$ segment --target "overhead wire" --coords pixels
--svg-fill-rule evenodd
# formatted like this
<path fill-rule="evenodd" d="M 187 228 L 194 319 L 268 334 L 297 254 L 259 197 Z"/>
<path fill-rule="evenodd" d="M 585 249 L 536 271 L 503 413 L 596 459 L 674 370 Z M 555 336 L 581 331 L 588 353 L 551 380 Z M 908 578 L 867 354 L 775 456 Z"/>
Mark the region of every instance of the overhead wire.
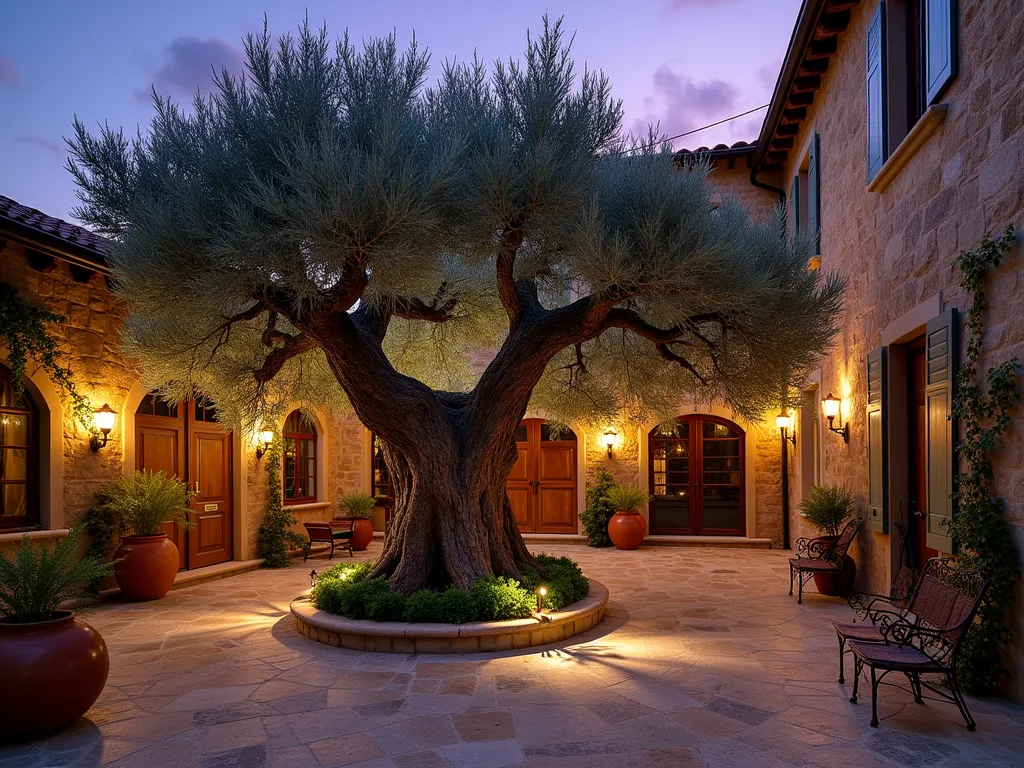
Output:
<path fill-rule="evenodd" d="M 652 144 L 645 143 L 639 146 L 613 152 L 607 153 L 606 156 L 614 156 L 636 151 L 643 147 L 656 146 L 670 142 L 675 140 L 745 116 L 766 108 L 770 105 L 765 104 L 740 113 L 708 124 L 667 138 L 658 140 Z"/>

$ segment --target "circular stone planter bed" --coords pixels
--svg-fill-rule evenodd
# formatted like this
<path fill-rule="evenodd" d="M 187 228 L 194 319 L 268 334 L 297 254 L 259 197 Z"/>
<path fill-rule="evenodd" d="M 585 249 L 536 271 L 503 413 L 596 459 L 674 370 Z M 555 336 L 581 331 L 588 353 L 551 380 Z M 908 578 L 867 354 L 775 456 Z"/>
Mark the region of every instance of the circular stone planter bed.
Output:
<path fill-rule="evenodd" d="M 399 653 L 464 653 L 502 651 L 557 643 L 586 631 L 597 625 L 604 617 L 609 594 L 606 586 L 593 579 L 589 579 L 589 595 L 557 612 L 544 613 L 542 620 L 530 618 L 490 622 L 475 622 L 460 624 L 387 622 L 350 619 L 316 609 L 305 595 L 294 600 L 290 607 L 300 633 L 315 641 L 352 650 Z"/>

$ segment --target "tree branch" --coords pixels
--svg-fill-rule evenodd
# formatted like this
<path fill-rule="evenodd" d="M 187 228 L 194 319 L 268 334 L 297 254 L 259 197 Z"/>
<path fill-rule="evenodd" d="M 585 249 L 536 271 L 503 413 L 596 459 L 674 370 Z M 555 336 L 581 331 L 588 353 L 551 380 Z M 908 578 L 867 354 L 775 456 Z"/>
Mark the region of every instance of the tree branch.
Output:
<path fill-rule="evenodd" d="M 515 260 L 524 238 L 522 229 L 517 226 L 510 226 L 505 229 L 502 235 L 502 244 L 497 257 L 496 270 L 499 297 L 513 327 L 517 324 L 523 310 L 522 300 L 517 287 L 514 275 L 514 268 Z"/>
<path fill-rule="evenodd" d="M 682 367 L 691 372 L 703 385 L 707 385 L 707 381 L 695 368 L 689 361 L 672 351 L 668 345 L 670 342 L 664 343 L 656 343 L 655 348 L 662 358 L 670 362 L 678 364 Z"/>
<path fill-rule="evenodd" d="M 282 334 L 286 337 L 283 346 L 275 346 L 264 360 L 262 365 L 255 373 L 254 379 L 261 384 L 268 382 L 276 376 L 287 361 L 297 356 L 317 348 L 317 343 L 303 335 L 290 336 Z"/>

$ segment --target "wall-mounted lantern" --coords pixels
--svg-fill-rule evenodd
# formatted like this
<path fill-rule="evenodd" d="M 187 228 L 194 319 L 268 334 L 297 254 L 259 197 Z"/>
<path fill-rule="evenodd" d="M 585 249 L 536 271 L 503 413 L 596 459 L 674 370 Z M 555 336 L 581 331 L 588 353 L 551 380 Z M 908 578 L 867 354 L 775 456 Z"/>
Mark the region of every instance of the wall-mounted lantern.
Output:
<path fill-rule="evenodd" d="M 793 429 L 793 416 L 783 409 L 776 418 L 776 422 L 781 434 L 783 440 L 789 440 L 795 448 L 796 446 L 796 438 L 795 434 L 788 434 L 789 431 Z"/>
<path fill-rule="evenodd" d="M 93 420 L 93 425 L 94 429 L 90 437 L 89 445 L 93 452 L 98 452 L 101 448 L 106 446 L 109 434 L 112 430 L 115 424 L 116 418 L 116 413 L 106 402 L 101 408 L 94 411 Z M 102 434 L 102 442 L 97 433 Z"/>
<path fill-rule="evenodd" d="M 273 441 L 274 435 L 273 431 L 269 429 L 264 429 L 259 434 L 258 442 L 255 453 L 256 459 L 259 460 L 265 455 Z"/>
<path fill-rule="evenodd" d="M 605 431 L 602 437 L 602 441 L 607 450 L 608 459 L 613 458 L 613 450 L 618 441 L 618 434 L 614 429 L 610 429 Z"/>
<path fill-rule="evenodd" d="M 842 436 L 845 443 L 849 443 L 850 436 L 849 423 L 848 421 L 840 428 L 834 427 L 834 420 L 838 415 L 841 420 L 842 401 L 838 398 L 834 397 L 831 392 L 822 400 L 823 411 L 828 423 L 829 430 Z"/>

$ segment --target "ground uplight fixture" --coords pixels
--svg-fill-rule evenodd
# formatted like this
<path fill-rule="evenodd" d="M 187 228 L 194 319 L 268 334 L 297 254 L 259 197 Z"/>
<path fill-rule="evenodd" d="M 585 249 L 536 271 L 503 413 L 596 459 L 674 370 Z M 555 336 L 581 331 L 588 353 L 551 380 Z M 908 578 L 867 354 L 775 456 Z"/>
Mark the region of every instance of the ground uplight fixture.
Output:
<path fill-rule="evenodd" d="M 605 431 L 602 437 L 603 443 L 607 450 L 607 455 L 610 460 L 613 456 L 613 449 L 619 436 L 615 430 L 610 429 Z"/>
<path fill-rule="evenodd" d="M 317 573 L 315 569 L 311 570 L 309 575 L 310 579 L 310 587 L 315 588 L 317 581 Z"/>
<path fill-rule="evenodd" d="M 544 599 L 547 593 L 547 588 L 544 586 L 542 586 L 537 589 L 537 613 L 539 614 L 543 611 L 544 605 Z"/>
<path fill-rule="evenodd" d="M 94 430 L 90 437 L 90 447 L 93 452 L 98 452 L 101 448 L 106 446 L 109 434 L 114 426 L 116 418 L 116 413 L 106 402 L 102 407 L 94 411 L 93 420 L 93 424 Z M 102 434 L 102 441 L 96 433 L 98 432 Z"/>
<path fill-rule="evenodd" d="M 840 429 L 834 426 L 834 419 L 841 414 L 842 401 L 830 392 L 822 401 L 823 412 L 828 422 L 828 429 L 833 432 L 842 436 L 845 443 L 849 444 L 850 435 L 849 422 L 846 422 Z"/>
<path fill-rule="evenodd" d="M 781 434 L 783 440 L 789 440 L 795 448 L 796 446 L 796 438 L 795 433 L 791 435 L 787 433 L 793 428 L 793 416 L 783 409 L 776 418 L 776 422 Z"/>
<path fill-rule="evenodd" d="M 262 458 L 269 448 L 273 441 L 274 435 L 273 431 L 269 429 L 263 429 L 259 434 L 259 442 L 256 449 L 255 455 L 258 460 Z"/>

